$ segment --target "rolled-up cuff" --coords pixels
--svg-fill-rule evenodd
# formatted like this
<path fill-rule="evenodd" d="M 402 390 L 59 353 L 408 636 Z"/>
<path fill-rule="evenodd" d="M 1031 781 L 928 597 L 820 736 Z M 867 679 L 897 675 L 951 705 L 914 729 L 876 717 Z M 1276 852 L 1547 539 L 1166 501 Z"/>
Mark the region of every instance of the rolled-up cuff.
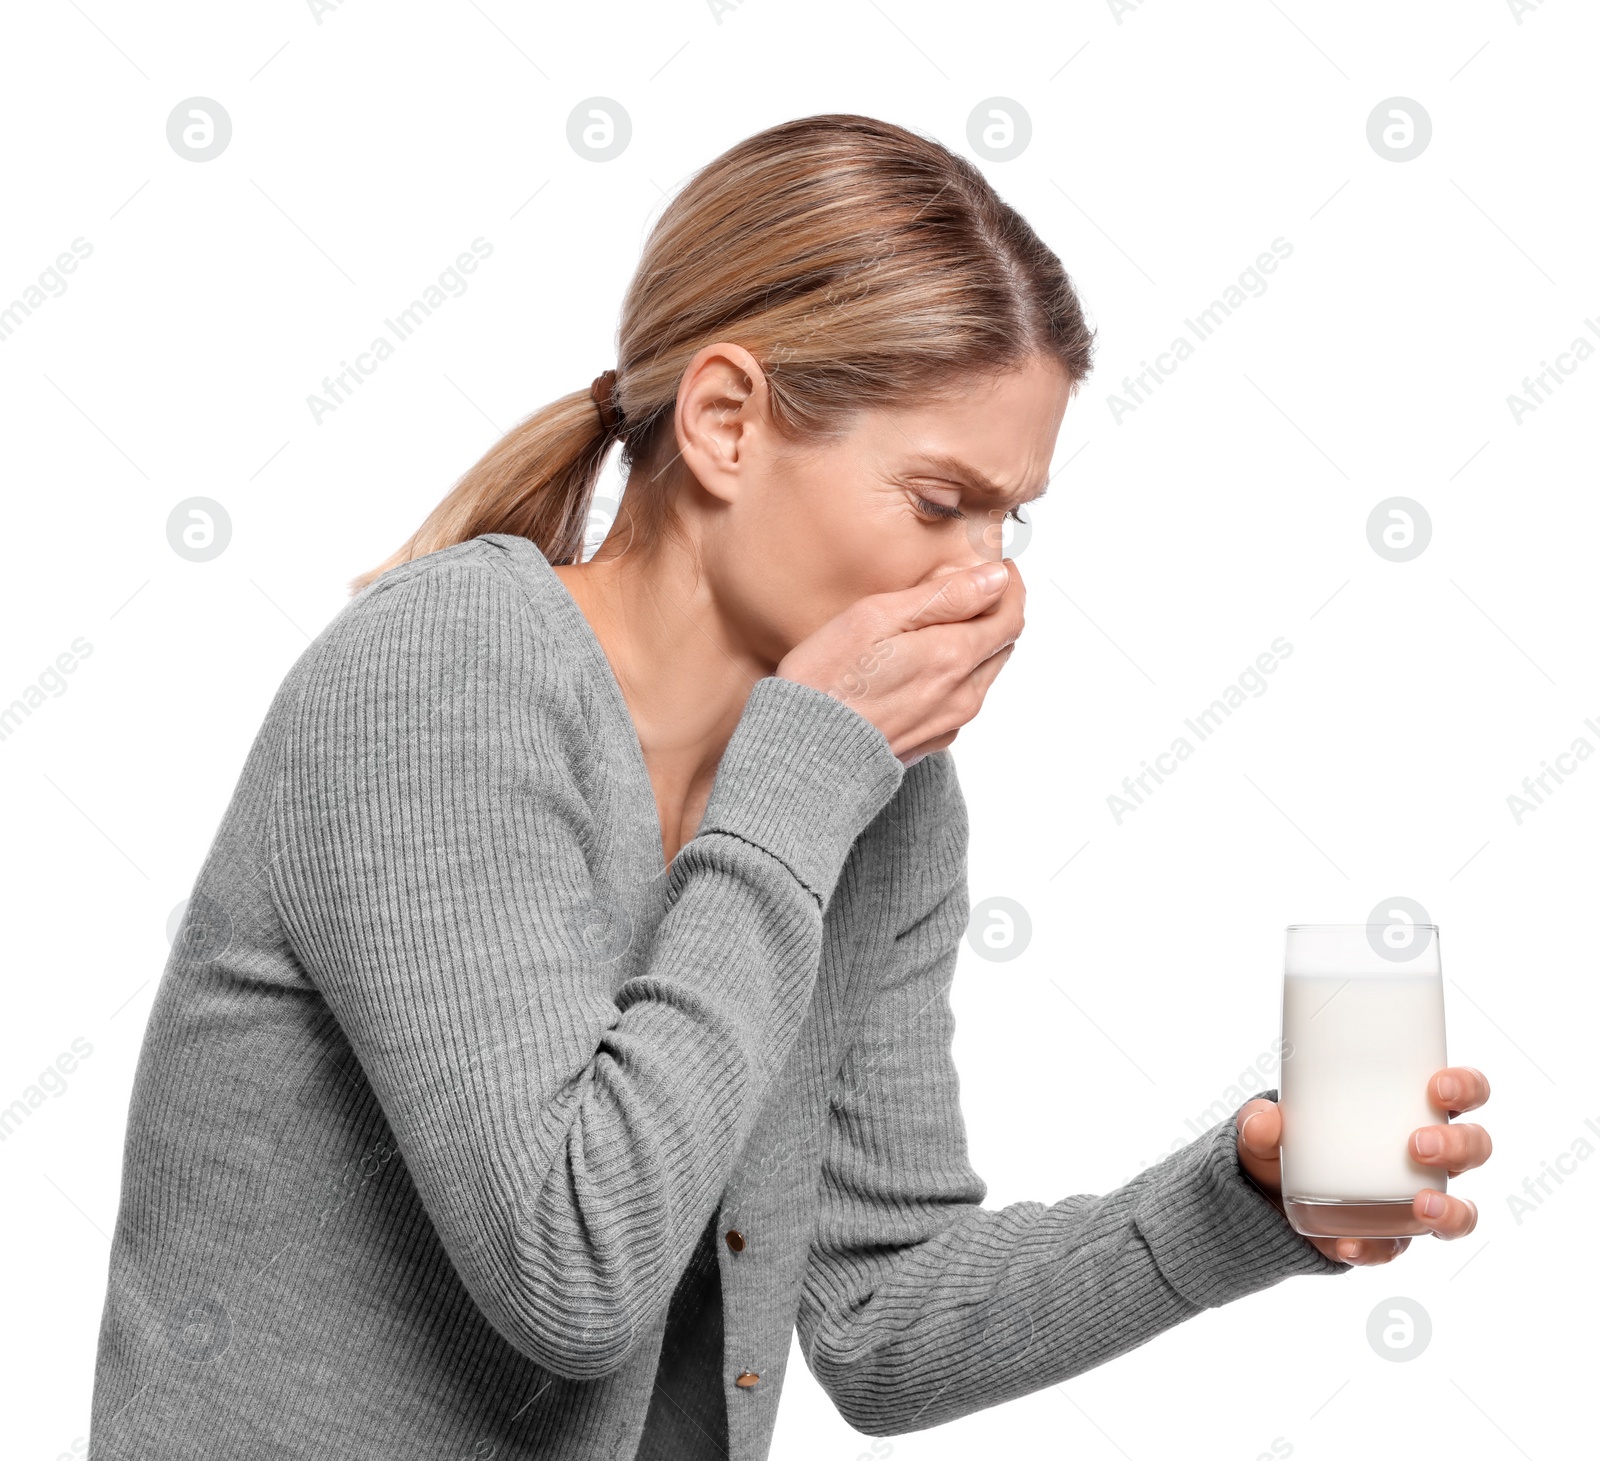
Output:
<path fill-rule="evenodd" d="M 1217 1125 L 1143 1174 L 1145 1190 L 1134 1205 L 1134 1219 L 1164 1277 L 1178 1293 L 1199 1307 L 1216 1307 L 1273 1285 L 1292 1275 L 1346 1273 L 1353 1266 L 1328 1257 L 1297 1231 L 1243 1169 L 1237 1152 L 1236 1116 L 1242 1105 Z M 1259 1094 L 1276 1101 L 1276 1088 Z"/>
<path fill-rule="evenodd" d="M 769 675 L 757 682 L 723 755 L 698 833 L 723 832 L 756 844 L 781 861 L 822 904 L 828 901 L 853 843 L 895 794 L 906 772 L 884 735 L 871 721 L 844 702 L 810 685 Z"/>

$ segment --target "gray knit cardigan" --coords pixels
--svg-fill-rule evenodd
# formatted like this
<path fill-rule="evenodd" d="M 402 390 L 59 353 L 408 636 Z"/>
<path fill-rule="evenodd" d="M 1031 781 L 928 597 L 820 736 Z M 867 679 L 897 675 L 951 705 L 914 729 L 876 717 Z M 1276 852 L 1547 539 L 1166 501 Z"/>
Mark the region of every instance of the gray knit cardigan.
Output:
<path fill-rule="evenodd" d="M 653 789 L 625 700 L 586 618 L 532 541 L 495 532 L 391 570 L 347 604 L 294 665 L 274 697 L 202 867 L 156 995 L 136 1072 L 94 1381 L 91 1456 L 100 1459 L 332 1457 L 408 1461 L 766 1456 L 795 1329 L 809 1369 L 851 1425 L 874 1436 L 927 1428 L 1081 1374 L 1197 1314 L 1299 1274 L 1349 1272 L 1298 1235 L 1239 1167 L 1231 1116 L 1115 1191 L 990 1208 L 966 1153 L 948 995 L 968 915 L 967 816 L 950 751 L 903 768 L 876 726 L 821 690 L 771 676 L 757 681 L 726 751 L 699 831 L 665 868 Z"/>

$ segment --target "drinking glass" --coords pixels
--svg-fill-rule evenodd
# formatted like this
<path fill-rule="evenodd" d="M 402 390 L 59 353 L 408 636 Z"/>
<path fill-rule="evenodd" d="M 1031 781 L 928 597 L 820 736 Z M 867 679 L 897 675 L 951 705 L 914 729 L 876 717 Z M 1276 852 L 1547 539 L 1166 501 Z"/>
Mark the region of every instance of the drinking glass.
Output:
<path fill-rule="evenodd" d="M 1412 1212 L 1413 1196 L 1425 1187 L 1446 1191 L 1446 1172 L 1418 1162 L 1408 1150 L 1411 1131 L 1443 1119 L 1427 1097 L 1428 1081 L 1447 1064 L 1438 925 L 1395 921 L 1382 924 L 1300 924 L 1286 928 L 1280 1059 L 1281 1195 L 1288 1221 L 1302 1235 L 1322 1237 L 1401 1237 L 1429 1231 Z"/>

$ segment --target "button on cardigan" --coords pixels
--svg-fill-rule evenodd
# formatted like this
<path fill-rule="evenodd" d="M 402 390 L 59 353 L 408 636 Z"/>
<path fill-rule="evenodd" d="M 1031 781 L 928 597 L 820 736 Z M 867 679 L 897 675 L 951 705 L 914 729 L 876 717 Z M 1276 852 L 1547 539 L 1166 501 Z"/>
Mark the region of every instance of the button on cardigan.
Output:
<path fill-rule="evenodd" d="M 949 750 L 904 768 L 872 722 L 820 690 L 770 676 L 757 681 L 725 752 L 699 830 L 665 868 L 653 788 L 621 689 L 576 602 L 532 541 L 495 532 L 393 568 L 348 603 L 294 664 L 275 694 L 202 865 L 152 1008 L 135 1077 L 94 1379 L 91 1452 L 95 1458 L 345 1456 L 400 1460 L 766 1456 L 794 1333 L 811 1372 L 852 1426 L 876 1436 L 933 1426 L 1080 1374 L 1211 1308 L 1297 1275 L 1348 1272 L 1293 1231 L 1239 1167 L 1230 1118 L 1112 1192 L 991 1207 L 968 1159 L 952 1050 L 951 983 L 968 914 L 966 810 Z"/>

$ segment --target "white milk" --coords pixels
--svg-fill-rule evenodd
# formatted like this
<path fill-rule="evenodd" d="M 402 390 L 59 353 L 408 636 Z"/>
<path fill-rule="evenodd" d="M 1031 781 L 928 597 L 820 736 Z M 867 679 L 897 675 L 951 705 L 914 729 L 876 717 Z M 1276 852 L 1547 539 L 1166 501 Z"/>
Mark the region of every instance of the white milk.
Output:
<path fill-rule="evenodd" d="M 1438 973 L 1374 972 L 1351 975 L 1287 973 L 1284 980 L 1280 1098 L 1283 1122 L 1280 1181 L 1285 1199 L 1409 1202 L 1421 1188 L 1447 1189 L 1444 1169 L 1419 1163 L 1409 1153 L 1409 1136 L 1416 1127 L 1444 1123 L 1448 1118 L 1428 1102 L 1427 1081 L 1446 1064 L 1442 982 Z"/>

